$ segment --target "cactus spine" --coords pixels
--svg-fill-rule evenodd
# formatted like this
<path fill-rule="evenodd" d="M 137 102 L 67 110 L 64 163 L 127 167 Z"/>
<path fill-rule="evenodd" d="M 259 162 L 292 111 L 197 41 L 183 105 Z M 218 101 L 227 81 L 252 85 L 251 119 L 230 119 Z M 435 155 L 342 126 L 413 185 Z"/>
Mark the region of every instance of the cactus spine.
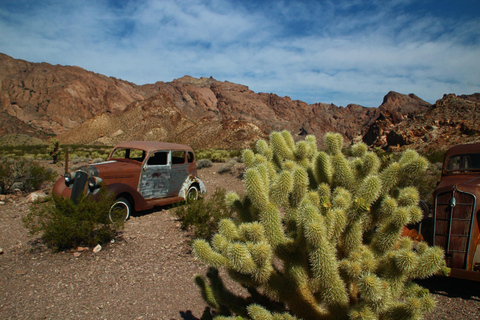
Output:
<path fill-rule="evenodd" d="M 428 162 L 414 151 L 406 151 L 399 160 L 381 170 L 379 158 L 363 144 L 352 145 L 349 158 L 342 153 L 343 139 L 340 134 L 329 133 L 324 136 L 325 151 L 317 150 L 315 137 L 307 136 L 305 140 L 295 144 L 290 132 L 272 132 L 269 142 L 260 139 L 256 146 L 257 152 L 248 149 L 244 153 L 244 162 L 247 169 L 244 179 L 245 197 L 229 192 L 226 200 L 237 212 L 235 220 L 223 220 L 211 244 L 199 239 L 193 245 L 195 256 L 214 268 L 224 268 L 233 279 L 248 289 L 251 296 L 247 298 L 235 297 L 222 286 L 217 273 L 210 271 L 210 284 L 200 275 L 196 280 L 207 303 L 221 314 L 217 319 L 227 319 L 231 313 L 254 319 L 417 319 L 434 308 L 434 302 L 428 292 L 413 283 L 411 279 L 428 277 L 437 272 L 444 264 L 442 250 L 401 237 L 402 228 L 407 224 L 418 222 L 423 216 L 417 205 L 419 198 L 418 192 L 414 187 L 401 185 L 405 175 L 422 174 Z"/>

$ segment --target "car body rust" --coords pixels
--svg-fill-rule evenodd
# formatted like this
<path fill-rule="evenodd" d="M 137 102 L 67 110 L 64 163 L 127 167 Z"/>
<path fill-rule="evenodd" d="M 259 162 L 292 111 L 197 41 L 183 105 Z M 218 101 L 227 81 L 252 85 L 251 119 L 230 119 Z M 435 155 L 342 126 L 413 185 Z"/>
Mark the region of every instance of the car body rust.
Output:
<path fill-rule="evenodd" d="M 195 155 L 193 149 L 186 145 L 162 142 L 144 141 L 130 141 L 117 144 L 110 153 L 106 161 L 81 167 L 74 172 L 66 172 L 63 178 L 58 179 L 53 188 L 52 192 L 65 198 L 70 198 L 76 204 L 82 195 L 94 196 L 99 192 L 100 186 L 105 186 L 110 193 L 130 206 L 132 210 L 141 211 L 186 200 L 188 196 L 196 198 L 200 195 L 207 193 L 204 184 L 198 176 Z"/>
<path fill-rule="evenodd" d="M 426 228 L 429 232 L 422 232 L 425 238 L 430 244 L 441 247 L 445 252 L 446 266 L 451 269 L 450 277 L 480 281 L 480 158 L 480 143 L 455 146 L 447 150 L 445 154 L 442 170 L 441 180 L 433 193 L 434 203 L 433 216 L 429 219 L 430 227 Z"/>

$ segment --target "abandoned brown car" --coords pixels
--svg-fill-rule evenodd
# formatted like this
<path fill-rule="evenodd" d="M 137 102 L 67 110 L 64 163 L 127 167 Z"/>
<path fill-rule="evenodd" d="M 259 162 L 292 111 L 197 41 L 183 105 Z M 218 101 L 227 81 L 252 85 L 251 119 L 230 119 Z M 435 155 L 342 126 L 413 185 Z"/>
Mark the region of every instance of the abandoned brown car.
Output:
<path fill-rule="evenodd" d="M 116 199 L 109 214 L 112 221 L 119 219 L 127 220 L 133 210 L 138 211 L 150 209 L 156 206 L 166 205 L 178 202 L 195 200 L 206 191 L 204 184 L 197 176 L 197 170 L 194 151 L 189 146 L 177 144 L 146 141 L 131 141 L 116 145 L 105 162 L 84 166 L 73 173 L 68 172 L 56 182 L 53 188 L 53 193 L 67 197 L 77 203 L 82 194 L 93 195 L 98 193 L 101 185 L 106 187 L 108 191 L 114 194 Z"/>
<path fill-rule="evenodd" d="M 480 143 L 475 144 L 454 146 L 446 152 L 443 165 L 441 181 L 434 192 L 434 205 L 433 226 L 431 238 L 432 244 L 442 247 L 445 251 L 446 263 L 451 270 L 450 276 L 480 281 L 480 204 L 478 200 L 480 196 Z"/>

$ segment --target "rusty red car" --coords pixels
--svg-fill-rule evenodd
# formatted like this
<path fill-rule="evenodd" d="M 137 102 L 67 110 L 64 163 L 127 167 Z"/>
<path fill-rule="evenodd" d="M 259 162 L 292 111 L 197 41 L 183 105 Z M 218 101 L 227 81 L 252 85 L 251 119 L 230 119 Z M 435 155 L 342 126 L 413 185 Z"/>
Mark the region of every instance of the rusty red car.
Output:
<path fill-rule="evenodd" d="M 162 142 L 144 141 L 131 141 L 117 144 L 104 162 L 83 166 L 74 172 L 68 172 L 55 183 L 52 192 L 65 198 L 69 198 L 76 204 L 82 195 L 94 195 L 98 193 L 101 186 L 105 186 L 108 191 L 115 196 L 115 201 L 109 213 L 111 221 L 120 220 L 127 220 L 133 211 L 141 211 L 178 202 L 195 200 L 201 195 L 206 193 L 205 185 L 197 175 L 197 170 L 195 154 L 192 148 L 186 145 Z"/>
<path fill-rule="evenodd" d="M 433 194 L 434 198 L 433 227 L 430 235 L 427 235 L 433 245 L 439 246 L 444 249 L 447 267 L 451 268 L 451 277 L 461 278 L 480 281 L 480 205 L 479 201 L 480 195 L 480 143 L 461 145 L 450 148 L 445 154 L 442 171 L 441 180 Z"/>

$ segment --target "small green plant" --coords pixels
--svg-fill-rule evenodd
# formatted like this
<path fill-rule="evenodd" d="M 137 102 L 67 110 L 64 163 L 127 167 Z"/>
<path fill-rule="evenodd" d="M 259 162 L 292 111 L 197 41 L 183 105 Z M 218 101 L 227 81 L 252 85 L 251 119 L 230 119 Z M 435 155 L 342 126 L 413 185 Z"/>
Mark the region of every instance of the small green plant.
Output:
<path fill-rule="evenodd" d="M 57 162 L 60 151 L 60 144 L 58 140 L 56 139 L 51 139 L 49 147 L 47 149 L 48 152 L 51 157 L 52 157 L 54 165 Z"/>
<path fill-rule="evenodd" d="M 223 174 L 229 172 L 231 172 L 233 168 L 238 162 L 234 159 L 229 159 L 219 168 L 218 172 L 219 174 Z"/>
<path fill-rule="evenodd" d="M 53 181 L 55 179 L 56 175 L 55 171 L 42 166 L 32 159 L 28 158 L 6 158 L 2 157 L 0 160 L 0 193 L 10 193 L 17 189 L 26 192 L 31 192 L 40 189 L 45 183 Z"/>
<path fill-rule="evenodd" d="M 200 199 L 191 203 L 176 207 L 174 210 L 175 213 L 181 220 L 182 229 L 186 230 L 192 228 L 194 232 L 194 237 L 210 240 L 213 234 L 217 231 L 217 227 L 220 220 L 232 217 L 232 211 L 225 202 L 225 197 L 226 193 L 225 189 L 217 187 L 214 194 L 209 199 Z"/>
<path fill-rule="evenodd" d="M 112 223 L 108 217 L 108 213 L 114 201 L 113 197 L 107 194 L 107 190 L 102 188 L 97 199 L 93 199 L 84 195 L 76 206 L 70 199 L 65 199 L 58 195 L 54 195 L 41 202 L 36 202 L 32 205 L 28 214 L 23 220 L 24 225 L 29 231 L 30 236 L 41 233 L 41 237 L 44 242 L 55 251 L 60 251 L 75 248 L 81 245 L 86 246 L 94 246 L 98 244 L 106 243 L 113 239 L 119 229 L 123 227 L 123 222 L 118 222 Z"/>
<path fill-rule="evenodd" d="M 196 162 L 197 166 L 197 169 L 201 169 L 206 168 L 214 166 L 213 165 L 212 161 L 209 159 L 201 159 Z"/>

